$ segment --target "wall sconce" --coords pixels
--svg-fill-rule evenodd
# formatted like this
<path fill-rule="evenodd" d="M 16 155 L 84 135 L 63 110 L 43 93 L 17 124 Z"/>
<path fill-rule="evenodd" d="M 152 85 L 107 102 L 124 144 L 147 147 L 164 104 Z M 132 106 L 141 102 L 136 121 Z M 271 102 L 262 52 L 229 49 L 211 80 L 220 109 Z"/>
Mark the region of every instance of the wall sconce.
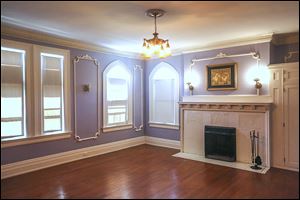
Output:
<path fill-rule="evenodd" d="M 193 95 L 193 90 L 194 88 L 192 84 L 190 83 L 192 82 L 188 82 L 186 83 L 189 87 L 188 86 L 190 94 L 191 95 Z"/>
<path fill-rule="evenodd" d="M 257 62 L 257 78 L 256 78 L 254 79 L 255 83 L 255 87 L 257 92 L 257 95 L 260 95 L 260 90 L 262 87 L 262 85 L 259 78 L 258 77 L 262 76 L 261 75 L 260 62 L 261 58 L 259 53 L 257 51 L 253 56 L 254 60 L 255 58 Z"/>
<path fill-rule="evenodd" d="M 260 89 L 262 88 L 262 84 L 258 81 L 260 81 L 259 78 L 255 78 L 254 80 L 256 83 L 255 82 L 255 87 L 257 91 L 257 95 L 260 95 Z"/>

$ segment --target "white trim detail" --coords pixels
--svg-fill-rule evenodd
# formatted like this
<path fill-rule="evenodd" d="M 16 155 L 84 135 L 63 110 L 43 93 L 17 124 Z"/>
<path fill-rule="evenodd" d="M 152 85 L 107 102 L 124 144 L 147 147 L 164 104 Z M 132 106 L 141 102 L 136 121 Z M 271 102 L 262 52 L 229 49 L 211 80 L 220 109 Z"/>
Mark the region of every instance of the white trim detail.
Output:
<path fill-rule="evenodd" d="M 116 126 L 108 127 L 104 127 L 102 128 L 103 132 L 104 133 L 116 131 L 130 129 L 134 128 L 133 127 L 133 125 L 131 124 L 127 125 Z"/>
<path fill-rule="evenodd" d="M 151 145 L 163 147 L 176 149 L 180 150 L 180 141 L 174 140 L 165 139 L 154 137 L 145 136 L 145 143 Z"/>
<path fill-rule="evenodd" d="M 182 54 L 187 54 L 191 53 L 207 51 L 211 50 L 227 48 L 241 46 L 255 44 L 262 43 L 271 42 L 273 35 L 273 33 L 268 33 L 270 34 L 267 34 L 251 37 L 240 39 L 238 39 L 227 41 L 216 42 L 215 44 L 209 45 L 202 47 L 196 48 L 189 50 L 181 50 Z M 180 51 L 177 51 L 174 53 L 178 52 Z"/>
<path fill-rule="evenodd" d="M 73 39 L 65 38 L 67 37 L 56 36 L 37 31 L 31 30 L 26 29 L 10 25 L 4 23 L 1 27 L 1 35 L 14 36 L 14 37 L 38 42 L 42 41 L 56 45 L 84 50 L 93 51 L 110 55 L 115 54 L 119 55 L 123 57 L 136 59 L 140 59 L 140 54 L 138 53 L 126 52 L 108 48 L 94 44 L 92 44 L 85 42 Z"/>
<path fill-rule="evenodd" d="M 137 127 L 136 124 L 136 120 L 135 111 L 136 113 L 135 105 L 136 105 L 134 100 L 133 105 L 134 123 L 134 129 L 136 132 L 139 131 L 143 130 L 144 126 L 144 116 L 143 118 L 144 112 L 143 112 L 144 110 L 143 105 L 144 97 L 143 80 L 143 67 L 139 65 L 135 65 L 134 70 L 134 71 L 139 70 L 140 72 L 140 88 L 141 86 L 140 93 L 140 105 L 141 122 L 140 126 Z M 133 98 L 135 101 L 136 96 L 135 94 L 136 90 L 135 88 L 137 84 L 136 83 L 135 72 L 133 77 L 134 91 L 134 98 Z"/>
<path fill-rule="evenodd" d="M 178 72 L 173 66 L 166 62 L 160 62 L 153 68 L 150 74 L 148 79 L 149 87 L 149 121 L 154 121 L 158 123 L 164 124 L 169 123 L 174 125 L 179 123 L 179 107 L 177 102 L 179 101 L 180 89 L 179 79 L 179 74 Z M 172 121 L 169 119 L 168 118 L 169 122 L 164 121 L 156 118 L 161 115 L 163 111 L 161 105 L 159 108 L 158 105 L 156 95 L 157 95 L 156 88 L 156 81 L 160 81 L 163 80 L 170 80 L 174 81 L 174 85 L 173 96 L 174 104 L 172 100 L 168 100 L 164 99 L 164 103 L 168 102 L 170 104 L 173 106 Z M 166 85 L 161 85 L 159 89 L 160 90 L 164 90 L 163 86 L 165 86 Z M 159 113 L 155 112 L 157 108 L 158 107 L 159 111 Z"/>
<path fill-rule="evenodd" d="M 72 133 L 71 132 L 68 132 L 64 133 L 58 133 L 47 135 L 43 135 L 30 137 L 26 138 L 9 140 L 3 141 L 1 143 L 1 149 L 3 148 L 15 146 L 29 144 L 38 143 L 42 142 L 58 140 L 63 139 L 70 138 Z"/>
<path fill-rule="evenodd" d="M 182 102 L 187 102 L 206 103 L 251 103 L 255 104 L 262 103 L 272 103 L 273 101 L 272 96 L 266 95 L 220 95 L 194 95 L 192 96 L 183 96 Z"/>
<path fill-rule="evenodd" d="M 204 61 L 208 60 L 212 60 L 222 58 L 233 57 L 237 57 L 250 56 L 254 59 L 259 60 L 260 58 L 260 56 L 258 52 L 253 52 L 242 54 L 237 54 L 231 55 L 221 52 L 219 53 L 214 57 L 212 57 L 197 59 L 192 59 L 192 63 L 194 64 L 196 62 Z"/>
<path fill-rule="evenodd" d="M 41 63 L 41 53 L 45 53 L 58 55 L 63 56 L 63 72 L 62 70 L 63 81 L 62 85 L 63 89 L 63 102 L 62 102 L 64 110 L 63 109 L 64 114 L 63 117 L 64 123 L 64 127 L 62 127 L 62 132 L 71 132 L 71 112 L 70 83 L 70 51 L 68 50 L 62 49 L 43 46 L 37 45 L 33 45 L 33 49 L 34 55 L 33 53 L 34 65 L 33 71 L 34 81 L 34 90 L 35 94 L 34 96 L 35 104 L 34 109 L 35 107 L 35 121 L 34 119 L 35 127 L 35 136 L 43 135 L 43 130 L 44 122 L 43 118 L 44 114 L 43 105 L 43 87 Z"/>
<path fill-rule="evenodd" d="M 81 56 L 76 56 L 73 61 L 74 65 L 74 114 L 75 127 L 74 134 L 75 140 L 77 140 L 79 142 L 93 139 L 97 139 L 100 135 L 100 96 L 99 92 L 100 88 L 100 77 L 99 72 L 100 68 L 100 64 L 98 60 L 86 54 L 87 55 Z M 95 65 L 97 69 L 97 112 L 97 132 L 92 137 L 80 138 L 79 134 L 78 136 L 77 133 L 77 99 L 77 88 L 78 88 L 76 84 L 77 84 L 76 77 L 76 63 L 79 63 L 80 60 L 83 60 L 92 61 Z"/>
<path fill-rule="evenodd" d="M 25 55 L 25 72 L 24 76 L 25 80 L 23 80 L 25 85 L 25 92 L 23 89 L 23 96 L 25 99 L 25 104 L 22 106 L 25 106 L 25 112 L 23 115 L 25 121 L 24 125 L 25 125 L 24 135 L 25 137 L 29 137 L 33 136 L 34 130 L 34 126 L 35 126 L 33 118 L 34 114 L 33 112 L 34 110 L 34 105 L 32 105 L 32 102 L 34 98 L 33 93 L 33 75 L 32 77 L 33 63 L 32 61 L 33 57 L 33 46 L 30 44 L 11 40 L 1 39 L 1 47 L 3 47 L 22 50 L 26 52 Z M 1 142 L 1 148 L 2 146 L 2 140 Z"/>
<path fill-rule="evenodd" d="M 3 179 L 22 174 L 42 169 L 62 164 L 82 159 L 99 155 L 116 151 L 123 149 L 129 148 L 135 146 L 145 144 L 145 136 L 138 137 L 119 141 L 85 148 L 50 155 L 32 159 L 26 160 L 4 165 L 1 165 L 1 179 Z"/>
<path fill-rule="evenodd" d="M 132 125 L 133 117 L 133 71 L 126 64 L 119 60 L 114 60 L 116 61 L 113 61 L 109 64 L 107 66 L 103 72 L 103 114 L 103 120 L 102 118 L 103 124 L 103 130 L 109 128 L 117 127 L 121 126 Z M 125 122 L 120 123 L 116 124 L 108 124 L 108 98 L 107 94 L 108 94 L 107 88 L 108 84 L 108 76 L 111 70 L 115 70 L 113 69 L 117 67 L 120 67 L 124 69 L 124 73 L 128 73 L 126 74 L 130 77 L 129 78 L 126 82 L 128 88 L 127 101 L 128 101 L 126 106 L 127 112 L 125 115 Z M 116 75 L 120 76 L 120 73 Z M 122 75 L 125 76 L 125 74 Z"/>
<path fill-rule="evenodd" d="M 79 149 L 50 155 L 31 159 L 26 160 L 12 163 L 4 165 L 1 165 L 1 179 L 3 179 L 27 173 L 50 167 L 55 166 L 66 163 L 91 157 L 108 153 L 132 147 L 140 145 L 146 144 L 163 147 L 176 149 L 180 150 L 180 141 L 164 139 L 155 137 L 142 136 L 119 141 Z"/>
<path fill-rule="evenodd" d="M 156 123 L 154 122 L 148 122 L 150 128 L 151 127 L 159 128 L 172 129 L 179 130 L 179 125 L 171 124 Z"/>
<path fill-rule="evenodd" d="M 113 49 L 103 47 L 98 45 L 86 43 L 86 42 L 66 38 L 66 37 L 55 36 L 41 32 L 30 30 L 23 28 L 21 28 L 19 24 L 15 22 L 10 22 L 5 19 L 6 22 L 3 23 L 1 30 L 1 35 L 13 36 L 17 38 L 20 38 L 35 41 L 42 41 L 57 45 L 85 50 L 94 51 L 107 54 L 117 54 L 128 58 L 132 58 L 139 59 L 141 58 L 139 53 L 128 52 L 120 51 Z M 195 48 L 185 49 L 174 49 L 172 56 L 212 50 L 240 46 L 260 43 L 271 42 L 273 33 L 267 33 L 269 34 L 260 35 L 239 39 L 230 40 L 226 41 L 222 41 L 213 43 L 206 46 L 200 46 Z M 160 59 L 158 58 L 150 58 L 153 59 Z"/>

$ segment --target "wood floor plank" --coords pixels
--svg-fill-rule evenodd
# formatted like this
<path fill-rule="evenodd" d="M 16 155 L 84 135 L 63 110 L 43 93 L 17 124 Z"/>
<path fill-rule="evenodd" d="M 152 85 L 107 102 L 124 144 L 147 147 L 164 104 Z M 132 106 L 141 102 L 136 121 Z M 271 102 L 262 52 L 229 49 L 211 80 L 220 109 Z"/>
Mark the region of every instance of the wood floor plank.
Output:
<path fill-rule="evenodd" d="M 147 145 L 143 145 L 65 164 L 2 180 L 1 183 L 1 198 L 110 198 L 166 198 L 170 199 L 181 198 L 280 198 L 284 199 L 291 198 L 299 198 L 299 173 L 280 169 L 272 168 L 265 174 L 261 174 L 190 160 L 175 157 L 171 156 L 179 151 L 177 150 Z"/>

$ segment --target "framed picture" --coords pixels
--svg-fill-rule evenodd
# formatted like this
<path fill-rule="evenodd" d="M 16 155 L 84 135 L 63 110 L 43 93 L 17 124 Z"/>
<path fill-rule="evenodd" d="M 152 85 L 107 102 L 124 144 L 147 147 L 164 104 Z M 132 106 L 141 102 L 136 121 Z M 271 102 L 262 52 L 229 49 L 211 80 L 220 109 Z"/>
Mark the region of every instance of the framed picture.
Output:
<path fill-rule="evenodd" d="M 205 66 L 207 67 L 207 90 L 233 90 L 237 89 L 237 63 L 227 63 L 225 64 L 209 65 Z"/>

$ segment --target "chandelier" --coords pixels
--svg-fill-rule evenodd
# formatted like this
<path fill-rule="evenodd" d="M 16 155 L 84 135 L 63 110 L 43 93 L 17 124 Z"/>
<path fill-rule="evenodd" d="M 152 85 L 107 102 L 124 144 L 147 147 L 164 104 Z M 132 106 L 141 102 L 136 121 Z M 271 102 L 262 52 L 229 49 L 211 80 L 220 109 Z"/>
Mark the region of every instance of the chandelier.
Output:
<path fill-rule="evenodd" d="M 146 15 L 150 17 L 154 17 L 155 27 L 155 32 L 153 33 L 154 37 L 152 39 L 148 39 L 148 40 L 144 38 L 142 54 L 144 58 L 150 58 L 153 54 L 159 56 L 160 58 L 164 58 L 171 55 L 170 47 L 169 42 L 170 41 L 158 38 L 157 28 L 156 23 L 156 18 L 164 15 L 165 11 L 160 9 L 150 9 L 146 11 Z"/>

